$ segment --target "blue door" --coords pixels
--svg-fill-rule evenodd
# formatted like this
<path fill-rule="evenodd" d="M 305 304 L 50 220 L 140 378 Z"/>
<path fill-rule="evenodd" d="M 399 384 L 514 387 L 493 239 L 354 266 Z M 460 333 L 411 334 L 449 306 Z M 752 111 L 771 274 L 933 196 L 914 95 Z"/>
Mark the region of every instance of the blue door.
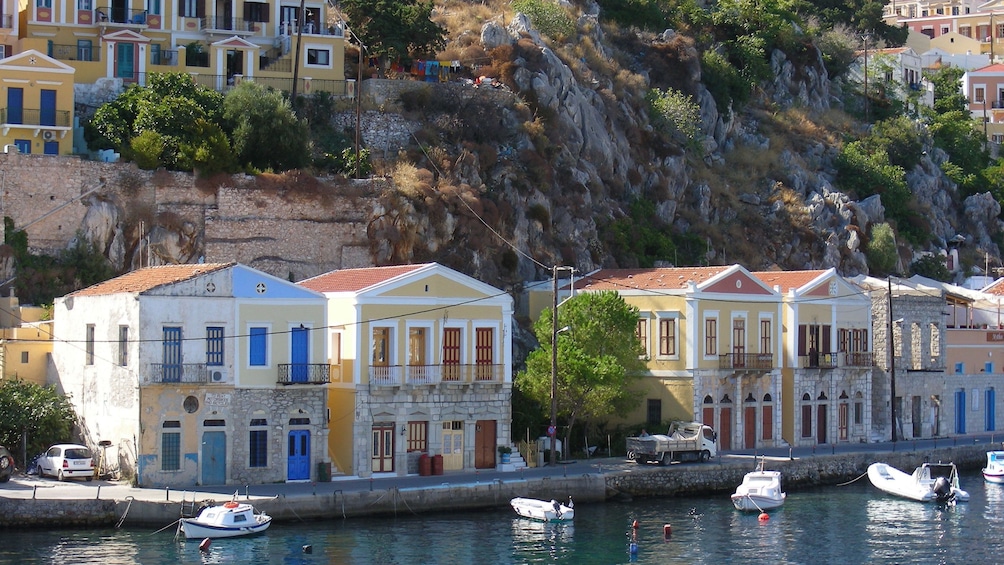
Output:
<path fill-rule="evenodd" d="M 309 349 L 308 329 L 301 327 L 294 328 L 291 334 L 291 382 L 308 382 L 308 371 Z"/>
<path fill-rule="evenodd" d="M 40 125 L 47 126 L 56 126 L 56 90 L 42 89 L 40 95 Z"/>
<path fill-rule="evenodd" d="M 9 87 L 7 98 L 7 116 L 6 123 L 13 124 L 23 124 L 23 89 L 19 88 Z"/>
<path fill-rule="evenodd" d="M 203 432 L 201 461 L 202 459 L 202 472 L 201 485 L 221 485 L 226 483 L 226 433 L 221 431 Z"/>
<path fill-rule="evenodd" d="M 43 147 L 43 153 L 46 155 L 59 155 L 59 142 L 55 141 L 45 141 Z"/>
<path fill-rule="evenodd" d="M 182 375 L 182 339 L 180 327 L 163 327 L 163 355 L 162 374 L 159 382 L 180 382 Z"/>
<path fill-rule="evenodd" d="M 31 140 L 15 139 L 14 144 L 17 148 L 19 153 L 24 154 L 31 154 Z"/>
<path fill-rule="evenodd" d="M 985 392 L 985 403 L 986 431 L 995 431 L 995 390 L 992 388 L 988 388 Z"/>
<path fill-rule="evenodd" d="M 310 435 L 308 430 L 294 430 L 289 432 L 288 441 L 288 459 L 287 480 L 309 480 L 310 476 Z"/>
<path fill-rule="evenodd" d="M 955 408 L 956 412 L 955 416 L 956 424 L 956 434 L 966 434 L 965 417 L 966 395 L 965 390 L 958 390 L 955 394 Z"/>
<path fill-rule="evenodd" d="M 130 80 L 135 80 L 134 70 L 135 50 L 135 45 L 131 43 L 118 43 L 116 47 L 115 77 Z"/>

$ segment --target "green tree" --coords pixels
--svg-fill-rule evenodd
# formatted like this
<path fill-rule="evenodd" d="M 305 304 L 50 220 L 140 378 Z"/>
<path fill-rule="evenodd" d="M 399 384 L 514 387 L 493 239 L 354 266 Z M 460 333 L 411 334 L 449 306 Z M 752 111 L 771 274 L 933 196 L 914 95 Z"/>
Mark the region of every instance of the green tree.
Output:
<path fill-rule="evenodd" d="M 42 386 L 15 378 L 0 380 L 0 444 L 7 446 L 15 457 L 21 459 L 21 468 L 25 468 L 26 461 L 52 444 L 71 440 L 70 436 L 76 416 L 68 398 L 58 393 L 54 386 Z"/>
<path fill-rule="evenodd" d="M 644 366 L 638 357 L 643 353 L 635 335 L 638 317 L 638 308 L 629 305 L 615 291 L 581 293 L 562 304 L 558 311 L 558 325 L 569 330 L 559 332 L 557 343 L 558 371 L 556 376 L 558 414 L 567 422 L 564 444 L 568 445 L 571 430 L 577 422 L 594 423 L 614 415 L 624 416 L 638 405 L 641 396 L 631 385 L 641 377 Z M 515 386 L 526 398 L 549 410 L 552 377 L 551 360 L 552 310 L 543 311 L 534 326 L 534 332 L 541 346 L 528 355 L 525 369 L 516 375 Z"/>
<path fill-rule="evenodd" d="M 246 80 L 227 94 L 223 104 L 224 116 L 232 132 L 233 145 L 238 161 L 245 166 L 282 171 L 304 167 L 310 163 L 309 131 L 306 122 L 297 117 L 288 101 L 280 92 Z"/>
<path fill-rule="evenodd" d="M 433 54 L 444 47 L 446 30 L 430 19 L 434 5 L 432 1 L 410 0 L 344 0 L 339 4 L 347 16 L 354 34 L 365 44 L 368 54 L 386 57 L 390 59 L 408 58 L 415 54 Z"/>
<path fill-rule="evenodd" d="M 872 227 L 871 236 L 866 246 L 866 255 L 870 269 L 875 276 L 885 276 L 894 273 L 898 262 L 898 254 L 895 234 L 891 226 L 886 222 Z"/>
<path fill-rule="evenodd" d="M 951 282 L 953 276 L 948 270 L 943 257 L 933 255 L 925 255 L 911 264 L 910 269 L 911 274 L 915 274 L 935 280 L 943 282 Z"/>

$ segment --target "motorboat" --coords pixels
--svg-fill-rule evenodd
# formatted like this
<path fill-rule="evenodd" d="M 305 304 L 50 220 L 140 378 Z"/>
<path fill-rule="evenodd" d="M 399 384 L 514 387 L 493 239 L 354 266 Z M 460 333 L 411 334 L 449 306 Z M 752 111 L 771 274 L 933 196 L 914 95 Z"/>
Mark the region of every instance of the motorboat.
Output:
<path fill-rule="evenodd" d="M 763 511 L 779 507 L 784 503 L 787 494 L 781 490 L 781 472 L 773 470 L 764 470 L 762 460 L 759 469 L 748 473 L 744 477 L 742 482 L 730 497 L 736 509 L 742 511 Z"/>
<path fill-rule="evenodd" d="M 196 517 L 182 518 L 180 522 L 180 528 L 187 539 L 224 538 L 242 536 L 264 532 L 270 525 L 272 518 L 263 512 L 256 512 L 252 504 L 242 503 L 233 500 L 223 504 L 213 505 L 202 509 Z"/>
<path fill-rule="evenodd" d="M 531 498 L 518 497 L 511 499 L 510 503 L 513 509 L 518 515 L 536 520 L 547 522 L 570 521 L 574 518 L 574 505 L 570 496 L 567 504 L 560 503 L 555 500 L 545 501 Z"/>
<path fill-rule="evenodd" d="M 959 501 L 969 501 L 969 493 L 960 488 L 957 468 L 954 463 L 940 463 L 924 463 L 915 469 L 912 475 L 908 474 L 885 463 L 873 463 L 868 467 L 867 474 L 872 484 L 877 488 L 887 493 L 913 500 L 924 502 L 932 502 L 953 503 Z"/>
<path fill-rule="evenodd" d="M 1004 484 L 1004 451 L 990 451 L 986 453 L 987 457 L 986 467 L 982 469 L 984 479 L 988 482 L 998 484 Z"/>

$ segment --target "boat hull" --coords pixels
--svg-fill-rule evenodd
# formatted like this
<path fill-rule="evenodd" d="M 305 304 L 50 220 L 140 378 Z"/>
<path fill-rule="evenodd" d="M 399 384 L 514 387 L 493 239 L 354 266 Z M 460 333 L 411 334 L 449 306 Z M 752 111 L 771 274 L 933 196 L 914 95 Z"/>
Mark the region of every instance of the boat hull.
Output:
<path fill-rule="evenodd" d="M 574 517 L 574 508 L 552 501 L 545 501 L 536 499 L 524 498 L 514 498 L 510 502 L 512 508 L 520 516 L 531 519 L 544 522 L 560 522 L 571 521 Z"/>
<path fill-rule="evenodd" d="M 786 496 L 781 487 L 781 475 L 780 471 L 766 470 L 762 469 L 747 473 L 742 482 L 731 496 L 732 502 L 736 509 L 742 511 L 762 511 L 780 507 L 784 503 Z"/>
<path fill-rule="evenodd" d="M 987 454 L 987 465 L 982 471 L 983 477 L 987 482 L 997 484 L 1004 484 L 1004 451 L 989 451 Z"/>
<path fill-rule="evenodd" d="M 249 504 L 239 504 L 235 502 L 229 502 L 222 505 L 213 506 L 203 509 L 197 517 L 180 519 L 180 528 L 187 539 L 223 538 L 236 537 L 256 534 L 264 532 L 270 525 L 271 517 L 263 513 L 255 513 L 253 506 Z"/>
<path fill-rule="evenodd" d="M 265 531 L 270 525 L 271 519 L 249 526 L 239 527 L 214 526 L 214 525 L 200 523 L 195 519 L 190 518 L 188 519 L 182 519 L 182 529 L 187 539 L 202 539 L 209 538 L 214 539 L 236 537 L 261 533 Z"/>
<path fill-rule="evenodd" d="M 983 472 L 983 476 L 986 481 L 990 483 L 997 484 L 1004 484 L 1004 471 L 996 471 L 990 472 L 984 468 Z"/>
<path fill-rule="evenodd" d="M 747 512 L 771 510 L 782 506 L 786 497 L 783 493 L 780 498 L 775 498 L 745 494 L 733 494 L 731 498 L 735 508 L 738 510 Z"/>
<path fill-rule="evenodd" d="M 923 467 L 918 468 L 914 475 L 910 475 L 884 463 L 873 463 L 868 467 L 867 474 L 871 483 L 877 488 L 889 494 L 921 502 L 943 502 L 931 486 L 933 481 L 918 481 L 915 476 Z M 952 485 L 951 490 L 954 500 L 964 502 L 969 500 L 969 494 L 965 491 L 958 487 Z"/>

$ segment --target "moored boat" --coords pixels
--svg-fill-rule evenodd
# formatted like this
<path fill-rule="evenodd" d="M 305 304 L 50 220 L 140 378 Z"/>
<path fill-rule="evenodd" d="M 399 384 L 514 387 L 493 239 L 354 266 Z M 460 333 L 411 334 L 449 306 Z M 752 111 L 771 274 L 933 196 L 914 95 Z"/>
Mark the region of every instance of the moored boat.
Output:
<path fill-rule="evenodd" d="M 537 499 L 521 497 L 511 499 L 510 503 L 514 511 L 521 516 L 532 519 L 546 522 L 561 521 L 571 521 L 574 517 L 574 506 L 570 496 L 567 504 L 558 503 L 556 500 L 545 501 Z"/>
<path fill-rule="evenodd" d="M 781 482 L 781 472 L 773 470 L 764 470 L 762 459 L 759 468 L 760 469 L 747 473 L 744 477 L 742 482 L 730 497 L 736 509 L 742 511 L 763 511 L 780 507 L 785 501 L 786 493 L 782 491 Z"/>
<path fill-rule="evenodd" d="M 231 501 L 224 504 L 215 505 L 204 508 L 196 517 L 180 519 L 180 528 L 187 539 L 224 538 L 242 536 L 264 532 L 269 526 L 271 522 L 271 517 L 263 512 L 257 513 L 251 504 L 241 503 Z"/>
<path fill-rule="evenodd" d="M 913 500 L 924 502 L 964 502 L 969 500 L 969 493 L 960 488 L 957 467 L 952 463 L 924 463 L 915 469 L 912 475 L 884 463 L 873 463 L 868 468 L 867 474 L 872 484 L 877 488 L 890 494 Z"/>
<path fill-rule="evenodd" d="M 1004 451 L 990 451 L 986 453 L 987 457 L 987 461 L 986 465 L 982 470 L 984 479 L 988 482 L 998 484 L 1004 484 Z"/>

